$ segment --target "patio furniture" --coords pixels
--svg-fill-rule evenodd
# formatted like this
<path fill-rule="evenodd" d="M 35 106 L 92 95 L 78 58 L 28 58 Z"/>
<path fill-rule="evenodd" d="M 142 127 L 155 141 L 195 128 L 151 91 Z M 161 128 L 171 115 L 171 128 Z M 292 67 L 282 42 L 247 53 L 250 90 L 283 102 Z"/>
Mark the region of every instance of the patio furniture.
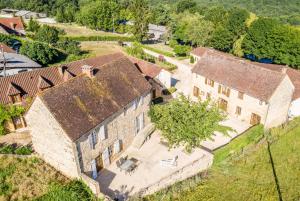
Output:
<path fill-rule="evenodd" d="M 121 164 L 120 169 L 125 171 L 127 173 L 131 173 L 136 167 L 136 162 L 130 159 L 128 160 L 127 160 L 123 163 Z"/>
<path fill-rule="evenodd" d="M 173 159 L 161 160 L 160 163 L 162 166 L 167 167 L 176 167 L 177 166 L 177 162 L 178 156 L 175 156 Z"/>

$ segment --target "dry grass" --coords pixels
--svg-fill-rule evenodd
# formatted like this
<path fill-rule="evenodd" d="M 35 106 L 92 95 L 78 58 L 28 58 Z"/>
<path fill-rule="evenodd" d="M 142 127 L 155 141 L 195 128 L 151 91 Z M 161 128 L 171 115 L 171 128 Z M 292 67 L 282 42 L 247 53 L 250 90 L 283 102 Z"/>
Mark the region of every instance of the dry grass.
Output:
<path fill-rule="evenodd" d="M 115 42 L 104 42 L 88 41 L 84 41 L 86 42 L 81 42 L 81 49 L 84 51 L 88 52 L 91 57 L 95 56 L 99 56 L 114 53 L 119 52 L 123 52 L 123 49 Z"/>
<path fill-rule="evenodd" d="M 66 36 L 98 36 L 96 35 L 103 36 L 112 35 L 119 36 L 117 35 L 123 36 L 120 34 L 112 33 L 108 32 L 100 31 L 93 30 L 86 27 L 82 26 L 79 25 L 74 23 L 70 24 L 61 23 L 57 23 L 55 24 L 48 24 L 49 26 L 53 26 L 64 30 L 66 32 Z"/>
<path fill-rule="evenodd" d="M 5 185 L 9 188 L 2 188 L 0 192 L 0 201 L 17 200 L 30 200 L 33 198 L 40 196 L 44 194 L 48 191 L 49 185 L 53 182 L 64 184 L 68 182 L 68 179 L 58 172 L 53 168 L 45 163 L 41 160 L 37 158 L 29 158 L 19 159 L 11 157 L 6 157 L 0 156 L 0 177 L 5 178 L 0 182 Z"/>

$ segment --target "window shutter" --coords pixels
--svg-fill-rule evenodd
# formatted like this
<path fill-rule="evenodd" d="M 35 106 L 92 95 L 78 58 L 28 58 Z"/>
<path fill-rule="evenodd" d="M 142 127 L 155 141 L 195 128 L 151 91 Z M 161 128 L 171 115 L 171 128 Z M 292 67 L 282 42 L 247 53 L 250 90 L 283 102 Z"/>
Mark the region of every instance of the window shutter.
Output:
<path fill-rule="evenodd" d="M 104 125 L 100 127 L 99 130 L 99 135 L 98 133 L 100 140 L 105 140 L 106 139 L 106 135 L 105 126 Z"/>
<path fill-rule="evenodd" d="M 102 155 L 103 161 L 105 166 L 108 166 L 110 163 L 109 155 L 109 151 L 107 147 L 103 152 Z"/>
<path fill-rule="evenodd" d="M 227 95 L 228 98 L 230 95 L 230 89 L 228 87 L 227 92 L 226 96 Z"/>
<path fill-rule="evenodd" d="M 137 117 L 136 116 L 135 120 L 136 134 L 140 133 L 139 132 L 139 118 Z"/>
<path fill-rule="evenodd" d="M 222 89 L 221 85 L 219 85 L 218 88 L 218 93 L 220 94 Z"/>
<path fill-rule="evenodd" d="M 95 129 L 92 134 L 93 140 L 93 145 L 95 149 L 95 146 L 98 142 L 98 137 Z"/>
<path fill-rule="evenodd" d="M 121 151 L 120 146 L 120 140 L 117 140 L 114 144 L 114 153 L 119 153 Z"/>
<path fill-rule="evenodd" d="M 90 149 L 93 149 L 94 148 L 93 143 L 93 138 L 91 134 L 88 136 L 88 140 L 90 145 Z"/>
<path fill-rule="evenodd" d="M 207 84 L 208 83 L 208 79 L 206 77 L 205 79 L 205 84 Z"/>
<path fill-rule="evenodd" d="M 96 159 L 92 160 L 91 164 L 92 174 L 93 179 L 96 179 L 98 175 L 97 173 L 96 160 L 94 160 Z"/>
<path fill-rule="evenodd" d="M 211 86 L 214 87 L 214 81 L 211 81 Z"/>

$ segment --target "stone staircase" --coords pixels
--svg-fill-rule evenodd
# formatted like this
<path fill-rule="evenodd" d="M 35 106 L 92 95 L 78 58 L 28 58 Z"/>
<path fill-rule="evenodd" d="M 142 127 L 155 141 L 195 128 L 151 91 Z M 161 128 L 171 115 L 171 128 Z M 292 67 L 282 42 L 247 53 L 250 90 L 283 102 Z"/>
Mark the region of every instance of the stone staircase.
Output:
<path fill-rule="evenodd" d="M 151 123 L 145 127 L 134 139 L 132 145 L 131 145 L 133 148 L 140 149 L 140 148 L 144 143 L 148 136 L 154 132 L 155 131 L 155 127 L 154 124 Z"/>

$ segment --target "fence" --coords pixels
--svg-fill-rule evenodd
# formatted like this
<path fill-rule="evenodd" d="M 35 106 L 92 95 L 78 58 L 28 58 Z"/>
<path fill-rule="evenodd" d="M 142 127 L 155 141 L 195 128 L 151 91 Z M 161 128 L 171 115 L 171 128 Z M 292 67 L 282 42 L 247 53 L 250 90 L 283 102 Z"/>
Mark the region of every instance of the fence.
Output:
<path fill-rule="evenodd" d="M 201 171 L 207 170 L 212 164 L 212 158 L 211 160 L 212 155 L 203 155 L 203 156 L 196 160 L 192 162 L 173 173 L 164 177 L 157 182 L 153 183 L 154 184 L 149 185 L 141 190 L 136 194 L 139 198 L 140 197 L 151 194 L 157 191 L 167 187 L 179 181 L 181 181 L 191 177 L 197 174 Z M 208 164 L 207 167 L 203 168 L 202 163 Z"/>

